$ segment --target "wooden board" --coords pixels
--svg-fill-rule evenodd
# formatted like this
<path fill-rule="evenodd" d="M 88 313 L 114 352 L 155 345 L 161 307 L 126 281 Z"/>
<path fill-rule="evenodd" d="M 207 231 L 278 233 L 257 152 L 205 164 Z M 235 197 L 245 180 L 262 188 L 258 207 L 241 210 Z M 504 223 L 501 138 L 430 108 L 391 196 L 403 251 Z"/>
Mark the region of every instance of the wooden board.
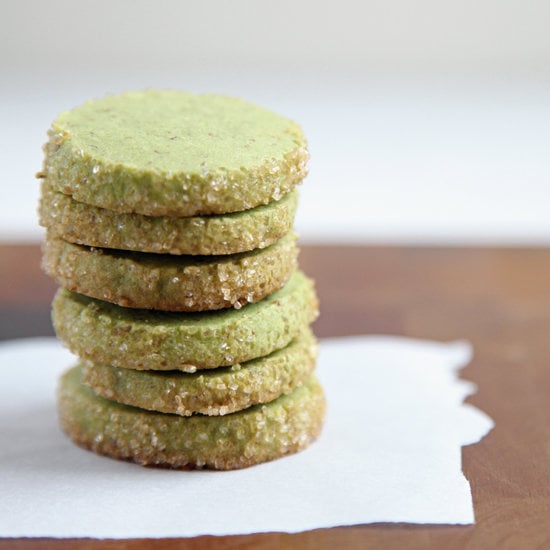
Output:
<path fill-rule="evenodd" d="M 480 391 L 469 400 L 494 418 L 497 427 L 480 443 L 463 449 L 463 468 L 472 488 L 477 524 L 465 527 L 445 526 L 375 525 L 319 530 L 294 535 L 274 534 L 186 539 L 112 541 L 0 540 L 0 549 L 60 548 L 193 549 L 291 549 L 440 548 L 451 549 L 523 548 L 550 548 L 550 249 L 361 247 L 349 246 L 303 246 L 301 265 L 317 282 L 323 312 L 314 329 L 320 337 L 356 334 L 387 333 L 442 340 L 469 339 L 476 353 L 472 364 L 463 371 L 463 377 L 477 383 Z M 0 338 L 50 334 L 49 305 L 55 286 L 39 271 L 39 246 L 5 245 L 0 247 Z"/>

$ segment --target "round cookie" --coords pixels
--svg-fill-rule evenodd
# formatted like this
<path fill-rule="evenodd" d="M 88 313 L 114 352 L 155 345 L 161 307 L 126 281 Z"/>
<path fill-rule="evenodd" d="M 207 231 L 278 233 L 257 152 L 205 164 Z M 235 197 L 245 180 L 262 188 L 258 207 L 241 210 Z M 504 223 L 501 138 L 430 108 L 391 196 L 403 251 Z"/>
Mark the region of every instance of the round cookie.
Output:
<path fill-rule="evenodd" d="M 44 244 L 42 263 L 44 270 L 60 285 L 72 291 L 120 305 L 124 307 L 186 312 L 216 310 L 233 306 L 238 309 L 247 303 L 255 302 L 282 287 L 296 268 L 297 255 L 296 236 L 290 233 L 269 247 L 231 256 L 176 256 L 92 248 L 67 242 L 61 239 L 47 238 Z"/>
<path fill-rule="evenodd" d="M 82 364 L 83 382 L 104 398 L 144 409 L 187 416 L 197 412 L 206 415 L 223 415 L 247 408 L 256 404 L 269 402 L 301 385 L 314 370 L 318 344 L 310 330 L 306 330 L 286 347 L 271 354 L 245 363 L 191 374 L 180 372 L 139 371 L 125 368 L 119 368 L 87 361 Z"/>
<path fill-rule="evenodd" d="M 103 399 L 81 383 L 81 370 L 77 367 L 68 371 L 61 379 L 58 395 L 58 409 L 62 428 L 76 444 L 100 454 L 141 464 L 178 468 L 211 468 L 224 470 L 241 468 L 272 460 L 303 449 L 319 436 L 325 411 L 325 401 L 322 390 L 314 375 L 288 395 L 284 395 L 268 404 L 259 405 L 224 416 L 198 416 L 184 417 L 148 411 Z"/>
<path fill-rule="evenodd" d="M 242 212 L 229 214 L 195 217 L 146 216 L 139 214 L 125 214 L 75 201 L 68 195 L 55 191 L 48 181 L 44 179 L 39 207 L 40 224 L 47 228 L 49 236 L 63 239 L 73 243 L 99 247 L 157 253 L 201 255 L 221 255 L 238 253 L 268 246 L 291 231 L 298 201 L 297 191 L 290 192 L 277 201 Z"/>
<path fill-rule="evenodd" d="M 297 124 L 268 110 L 239 99 L 214 95 L 200 95 L 175 91 L 160 91 L 151 90 L 114 95 L 88 102 L 60 115 L 53 124 L 45 148 L 44 170 L 37 177 L 46 177 L 57 190 L 70 195 L 77 201 L 124 213 L 139 213 L 152 216 L 190 216 L 241 211 L 277 200 L 290 191 L 306 176 L 308 155 L 305 137 Z"/>
<path fill-rule="evenodd" d="M 267 355 L 288 345 L 293 338 L 318 316 L 318 304 L 312 281 L 297 270 L 283 288 L 258 302 L 236 309 L 199 313 L 176 313 L 125 308 L 60 289 L 54 298 L 52 306 L 52 319 L 57 334 L 74 354 L 94 362 L 141 370 L 181 370 L 186 372 L 231 365 Z"/>

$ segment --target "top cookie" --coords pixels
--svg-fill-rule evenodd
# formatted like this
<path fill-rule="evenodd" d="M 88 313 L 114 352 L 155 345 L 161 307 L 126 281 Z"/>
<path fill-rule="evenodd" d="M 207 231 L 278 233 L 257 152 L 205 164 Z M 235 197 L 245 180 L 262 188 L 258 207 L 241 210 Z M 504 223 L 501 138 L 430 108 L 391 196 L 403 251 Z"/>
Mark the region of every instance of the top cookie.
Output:
<path fill-rule="evenodd" d="M 246 210 L 278 199 L 291 190 L 306 176 L 307 145 L 300 127 L 292 121 L 243 100 L 215 95 L 201 95 L 172 91 L 144 91 L 112 96 L 88 102 L 58 116 L 49 133 L 49 140 L 44 147 L 46 155 L 43 175 L 56 189 L 71 196 L 78 201 L 123 213 L 137 213 L 154 216 L 187 216 L 228 213 Z"/>

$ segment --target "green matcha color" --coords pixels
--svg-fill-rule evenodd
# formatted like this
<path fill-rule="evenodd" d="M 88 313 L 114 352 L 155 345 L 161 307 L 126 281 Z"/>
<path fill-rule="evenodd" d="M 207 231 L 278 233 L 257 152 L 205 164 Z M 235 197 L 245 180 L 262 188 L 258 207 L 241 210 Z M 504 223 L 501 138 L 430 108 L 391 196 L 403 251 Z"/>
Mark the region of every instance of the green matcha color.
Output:
<path fill-rule="evenodd" d="M 271 460 L 303 449 L 319 435 L 325 411 L 325 401 L 321 387 L 313 375 L 300 387 L 268 404 L 259 405 L 224 416 L 210 416 L 196 415 L 189 417 L 152 412 L 124 405 L 101 398 L 81 383 L 81 369 L 73 368 L 61 378 L 58 403 L 61 427 L 76 443 L 97 453 L 146 465 L 155 465 L 176 468 L 193 468 L 236 469 Z"/>
<path fill-rule="evenodd" d="M 305 177 L 308 156 L 305 139 L 298 125 L 265 109 L 238 99 L 212 95 L 197 95 L 173 91 L 147 91 L 128 93 L 88 102 L 68 112 L 62 113 L 54 123 L 45 149 L 46 157 L 42 176 L 60 191 L 73 196 L 75 200 L 115 211 L 156 216 L 188 216 L 242 211 L 277 200 L 292 189 Z"/>
<path fill-rule="evenodd" d="M 68 195 L 55 191 L 48 182 L 44 179 L 39 209 L 40 223 L 46 228 L 50 237 L 60 238 L 73 243 L 98 247 L 156 253 L 167 253 L 177 255 L 223 255 L 234 254 L 268 246 L 291 231 L 298 200 L 297 191 L 290 192 L 278 201 L 242 212 L 218 215 L 189 217 L 147 216 L 139 214 L 125 214 L 75 201 Z"/>
<path fill-rule="evenodd" d="M 53 300 L 53 323 L 57 334 L 74 353 L 93 362 L 141 370 L 179 370 L 191 372 L 201 369 L 232 365 L 267 355 L 286 346 L 318 316 L 318 304 L 312 281 L 297 271 L 282 289 L 271 294 L 259 302 L 247 305 L 242 308 L 200 313 L 175 313 L 125 308 L 60 289 Z"/>
<path fill-rule="evenodd" d="M 219 256 L 175 256 L 91 248 L 66 242 L 60 239 L 47 239 L 43 251 L 42 265 L 45 271 L 62 286 L 72 291 L 127 307 L 171 311 L 206 311 L 232 307 L 239 308 L 248 303 L 255 302 L 283 286 L 296 268 L 297 247 L 295 234 L 289 234 L 269 247 L 235 255 Z"/>
<path fill-rule="evenodd" d="M 266 109 L 235 98 L 170 91 L 151 90 L 110 96 L 88 102 L 60 115 L 50 129 L 41 173 L 40 223 L 47 229 L 41 266 L 61 287 L 54 298 L 52 320 L 58 337 L 80 358 L 79 364 L 61 377 L 58 395 L 60 426 L 75 443 L 100 454 L 141 464 L 178 468 L 236 469 L 295 453 L 310 444 L 320 433 L 325 411 L 324 395 L 314 373 L 318 344 L 309 326 L 318 316 L 318 301 L 312 281 L 297 269 L 298 249 L 292 227 L 298 198 L 296 187 L 307 174 L 308 150 L 299 125 Z"/>
<path fill-rule="evenodd" d="M 311 374 L 314 369 L 318 343 L 309 329 L 302 334 L 283 349 L 261 358 L 230 367 L 201 371 L 193 374 L 174 371 L 164 372 L 135 370 L 85 362 L 83 366 L 84 380 L 98 395 L 118 402 L 144 409 L 187 416 L 196 413 L 211 415 L 223 415 L 247 408 L 255 404 L 269 402 L 283 394 L 288 394 Z"/>

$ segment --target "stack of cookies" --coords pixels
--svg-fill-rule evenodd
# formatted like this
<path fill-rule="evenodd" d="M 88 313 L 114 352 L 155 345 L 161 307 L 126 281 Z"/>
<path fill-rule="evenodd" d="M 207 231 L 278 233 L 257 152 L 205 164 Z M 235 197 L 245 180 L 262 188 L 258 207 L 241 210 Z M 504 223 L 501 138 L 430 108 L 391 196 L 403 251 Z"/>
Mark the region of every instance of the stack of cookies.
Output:
<path fill-rule="evenodd" d="M 177 468 L 203 467 L 229 469 L 245 467 L 301 450 L 319 435 L 325 410 L 324 396 L 314 374 L 317 345 L 309 326 L 317 315 L 317 298 L 311 281 L 297 269 L 297 248 L 292 226 L 297 202 L 296 186 L 305 176 L 308 153 L 303 135 L 297 124 L 262 108 L 234 98 L 176 92 L 146 91 L 106 97 L 61 114 L 53 125 L 46 145 L 39 216 L 47 231 L 42 268 L 62 286 L 53 300 L 53 323 L 59 337 L 81 360 L 61 378 L 58 400 L 61 428 L 79 445 L 110 457 Z"/>

